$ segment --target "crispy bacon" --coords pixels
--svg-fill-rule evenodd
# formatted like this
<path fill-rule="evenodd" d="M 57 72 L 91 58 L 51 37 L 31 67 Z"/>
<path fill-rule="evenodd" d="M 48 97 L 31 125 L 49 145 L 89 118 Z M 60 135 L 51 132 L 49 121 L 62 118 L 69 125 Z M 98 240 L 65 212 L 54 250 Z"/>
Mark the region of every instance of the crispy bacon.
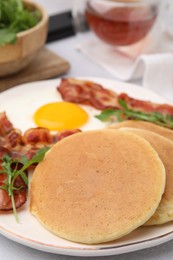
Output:
<path fill-rule="evenodd" d="M 22 142 L 22 135 L 21 131 L 18 130 L 18 129 L 14 129 L 12 130 L 7 134 L 5 138 L 6 142 L 6 146 L 10 148 L 12 148 L 16 146 L 21 144 Z"/>
<path fill-rule="evenodd" d="M 134 109 L 137 110 L 148 112 L 159 112 L 163 114 L 163 115 L 170 114 L 168 115 L 173 115 L 173 106 L 166 104 L 158 104 L 147 101 L 140 100 L 129 97 L 126 93 L 122 93 L 118 95 L 118 99 L 121 99 L 125 101 L 129 107 Z"/>
<path fill-rule="evenodd" d="M 27 198 L 27 186 L 21 177 L 22 176 L 18 176 L 15 181 L 14 183 L 14 187 L 16 188 L 20 188 L 19 190 L 15 190 L 14 193 L 14 199 L 16 208 L 18 208 L 20 207 L 26 202 Z M 11 199 L 6 190 L 1 188 L 0 191 L 0 211 L 8 211 L 13 209 Z M 7 179 L 7 175 L 5 174 L 0 174 L 0 186 L 4 186 Z M 0 165 L 0 169 L 2 170 L 2 168 Z M 18 167 L 21 167 L 19 164 Z"/>
<path fill-rule="evenodd" d="M 0 137 L 0 158 L 2 158 L 5 153 L 9 153 L 7 154 L 14 159 L 20 159 L 22 155 L 23 156 L 25 155 L 29 159 L 31 159 L 39 149 L 48 146 L 50 147 L 57 142 L 68 136 L 76 133 L 80 131 L 81 130 L 76 129 L 74 130 L 59 132 L 52 134 L 51 133 L 47 128 L 37 127 L 35 128 L 31 128 L 25 131 L 23 135 L 22 134 L 19 130 L 13 128 L 11 131 L 2 137 Z"/>
<path fill-rule="evenodd" d="M 31 159 L 40 148 L 45 147 L 45 146 L 40 147 L 42 146 L 33 145 L 35 146 L 31 145 L 27 144 L 29 145 L 19 145 L 15 147 L 14 148 L 9 150 L 8 155 L 15 160 L 21 160 L 19 159 L 23 156 L 25 156 L 29 159 Z"/>
<path fill-rule="evenodd" d="M 13 126 L 12 124 L 7 117 L 5 112 L 1 112 L 3 113 L 0 113 L 0 136 L 3 136 L 7 134 L 12 130 L 13 130 Z"/>
<path fill-rule="evenodd" d="M 9 154 L 9 151 L 6 147 L 0 146 L 0 161 L 1 159 L 5 154 Z"/>
<path fill-rule="evenodd" d="M 24 144 L 33 144 L 33 145 L 38 143 L 47 144 L 52 144 L 53 140 L 53 138 L 50 132 L 47 128 L 37 127 L 35 128 L 31 128 L 24 132 L 22 139 Z"/>
<path fill-rule="evenodd" d="M 75 130 L 59 132 L 52 134 L 48 129 L 39 127 L 29 129 L 22 134 L 20 130 L 14 128 L 12 124 L 7 117 L 5 112 L 0 114 L 0 169 L 2 170 L 1 166 L 2 158 L 7 153 L 11 158 L 15 159 L 20 160 L 21 156 L 26 156 L 30 160 L 36 153 L 39 149 L 48 146 L 50 147 L 57 142 L 68 136 L 76 133 L 81 131 L 77 129 Z M 27 198 L 27 188 L 25 184 L 20 176 L 18 176 L 15 181 L 14 185 L 16 188 L 23 187 L 19 190 L 14 190 L 14 197 L 16 208 L 20 207 L 26 202 Z M 7 211 L 12 209 L 11 199 L 8 194 L 7 191 L 0 187 L 0 212 Z M 0 186 L 4 186 L 7 176 L 6 174 L 0 174 Z"/>
<path fill-rule="evenodd" d="M 6 135 L 2 137 L 0 137 L 0 146 L 8 149 L 11 149 L 17 146 L 22 144 L 22 136 L 20 132 L 16 129 L 14 129 Z"/>
<path fill-rule="evenodd" d="M 20 160 L 21 156 L 25 156 L 30 160 L 35 155 L 38 150 L 44 147 L 51 147 L 52 145 L 66 137 L 79 132 L 82 131 L 78 129 L 70 130 L 66 130 L 64 131 L 51 134 L 49 130 L 45 128 L 38 127 L 36 128 L 31 128 L 24 132 L 21 143 L 17 143 L 17 145 L 13 147 L 11 145 L 10 148 L 8 143 L 7 143 L 1 146 L 0 147 L 0 155 L 3 154 L 8 153 L 8 155 L 14 159 Z"/>
<path fill-rule="evenodd" d="M 73 79 L 62 79 L 60 86 L 57 89 L 60 93 L 62 97 L 65 101 L 81 104 L 85 105 L 89 105 L 97 109 L 102 110 L 108 108 L 116 108 L 118 104 L 117 103 L 117 94 L 110 90 L 106 89 L 105 89 L 100 85 L 96 83 L 88 81 L 84 81 Z"/>
<path fill-rule="evenodd" d="M 62 79 L 60 85 L 57 89 L 60 93 L 62 97 L 65 101 L 73 102 L 75 103 L 89 105 L 99 110 L 103 110 L 107 108 L 120 108 L 118 101 L 118 99 L 122 99 L 126 101 L 127 105 L 135 110 L 138 110 L 147 112 L 151 112 L 156 111 L 161 113 L 165 115 L 166 114 L 173 115 L 173 106 L 166 104 L 157 104 L 152 102 L 140 100 L 133 98 L 129 96 L 125 93 L 117 94 L 111 91 L 104 88 L 100 85 L 89 81 L 85 81 L 73 79 Z"/>
<path fill-rule="evenodd" d="M 0 211 L 8 211 L 13 209 L 11 199 L 8 194 L 6 190 L 0 189 Z M 20 207 L 26 202 L 27 198 L 27 190 L 23 190 L 23 189 L 19 191 L 15 191 L 14 194 L 14 199 L 16 208 L 19 208 Z"/>
<path fill-rule="evenodd" d="M 8 211 L 13 209 L 11 199 L 6 190 L 2 189 L 0 189 L 0 211 Z M 18 208 L 20 207 L 26 202 L 27 198 L 27 190 L 26 188 L 22 188 L 22 189 L 14 191 L 14 197 L 16 208 Z M 21 182 L 21 178 L 22 177 L 18 176 L 15 181 L 15 187 L 17 188 L 16 184 Z M 3 176 L 1 173 L 0 178 L 0 179 L 4 178 L 4 182 L 6 178 L 6 177 L 5 173 Z M 2 181 L 0 181 L 0 185 L 2 185 Z"/>
<path fill-rule="evenodd" d="M 77 129 L 73 130 L 69 130 L 63 131 L 60 133 L 59 134 L 58 140 L 60 141 L 61 140 L 71 135 L 81 132 L 81 130 L 80 129 Z"/>

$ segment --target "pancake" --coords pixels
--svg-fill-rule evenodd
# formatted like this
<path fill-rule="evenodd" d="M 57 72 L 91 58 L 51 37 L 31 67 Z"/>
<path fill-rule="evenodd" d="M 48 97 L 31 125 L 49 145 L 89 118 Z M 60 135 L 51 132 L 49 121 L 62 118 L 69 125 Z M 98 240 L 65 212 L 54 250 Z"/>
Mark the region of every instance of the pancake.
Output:
<path fill-rule="evenodd" d="M 129 233 L 146 222 L 154 213 L 158 206 L 165 188 L 165 169 L 158 155 L 149 143 L 142 138 L 130 133 L 116 130 L 100 130 L 94 131 L 83 132 L 69 137 L 54 145 L 46 155 L 43 161 L 36 167 L 31 181 L 30 194 L 30 210 L 47 229 L 57 235 L 65 239 L 81 243 L 93 244 L 111 241 L 121 237 Z"/>
<path fill-rule="evenodd" d="M 173 142 L 153 132 L 141 129 L 127 128 L 122 128 L 118 130 L 125 130 L 136 134 L 141 137 L 145 138 L 152 146 L 157 152 L 165 167 L 166 173 L 166 184 L 164 193 L 162 197 L 162 199 L 155 213 L 145 225 L 156 225 L 165 223 L 173 220 L 173 158 Z"/>
<path fill-rule="evenodd" d="M 172 141 L 173 141 L 173 130 L 160 126 L 157 125 L 149 122 L 133 120 L 126 120 L 128 121 L 124 121 L 117 124 L 110 125 L 109 128 L 117 129 L 123 127 L 127 127 L 138 128 L 148 130 L 156 133 L 161 135 L 162 136 L 167 138 Z"/>

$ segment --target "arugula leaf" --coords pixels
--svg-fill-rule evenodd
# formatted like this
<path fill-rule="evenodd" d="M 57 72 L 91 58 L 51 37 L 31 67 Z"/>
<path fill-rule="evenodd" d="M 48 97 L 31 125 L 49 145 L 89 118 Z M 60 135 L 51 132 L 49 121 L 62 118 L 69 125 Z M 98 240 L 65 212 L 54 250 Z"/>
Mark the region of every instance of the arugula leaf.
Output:
<path fill-rule="evenodd" d="M 16 42 L 17 38 L 17 33 L 28 29 L 33 27 L 39 22 L 41 18 L 41 14 L 39 10 L 27 10 L 24 5 L 22 0 L 0 0 L 0 46 L 4 46 L 6 44 L 12 44 Z"/>
<path fill-rule="evenodd" d="M 31 160 L 26 159 L 28 158 L 23 156 L 20 161 L 14 160 L 9 156 L 10 155 L 5 154 L 2 159 L 2 165 L 1 163 L 2 169 L 1 171 L 0 169 L 0 174 L 5 174 L 8 176 L 3 187 L 1 184 L 0 189 L 6 190 L 11 199 L 14 215 L 17 222 L 18 222 L 17 210 L 16 209 L 14 197 L 14 191 L 22 189 L 24 187 L 15 187 L 15 181 L 18 176 L 22 176 L 21 177 L 27 186 L 28 186 L 28 178 L 25 172 L 32 164 L 38 163 L 44 159 L 45 154 L 49 149 L 50 148 L 46 147 L 37 151 L 37 152 Z M 20 163 L 24 164 L 23 165 L 18 171 L 18 164 Z M 15 163 L 15 168 L 13 167 Z"/>
<path fill-rule="evenodd" d="M 99 119 L 99 120 L 104 122 L 107 121 L 111 121 L 111 117 L 113 117 L 113 120 L 116 114 L 116 110 L 114 109 L 106 109 L 102 111 L 100 115 L 99 115 L 94 116 Z"/>
<path fill-rule="evenodd" d="M 44 157 L 46 152 L 50 149 L 49 147 L 45 147 L 40 149 L 39 149 L 35 155 L 33 156 L 31 160 L 28 160 L 27 157 L 25 157 L 23 156 L 20 161 L 20 162 L 24 164 L 24 165 L 20 171 L 23 171 L 29 167 L 33 164 L 38 163 L 43 160 Z"/>
<path fill-rule="evenodd" d="M 107 109 L 102 111 L 100 115 L 96 115 L 95 117 L 102 121 L 111 121 L 109 122 L 116 121 L 117 119 L 118 122 L 130 119 L 146 121 L 165 127 L 173 129 L 173 116 L 171 115 L 164 115 L 158 112 L 146 112 L 130 109 L 127 104 L 124 100 L 121 100 L 120 98 L 119 103 L 121 107 L 120 109 Z"/>
<path fill-rule="evenodd" d="M 127 109 L 129 109 L 125 101 L 121 99 L 119 99 L 118 102 L 122 108 Z"/>

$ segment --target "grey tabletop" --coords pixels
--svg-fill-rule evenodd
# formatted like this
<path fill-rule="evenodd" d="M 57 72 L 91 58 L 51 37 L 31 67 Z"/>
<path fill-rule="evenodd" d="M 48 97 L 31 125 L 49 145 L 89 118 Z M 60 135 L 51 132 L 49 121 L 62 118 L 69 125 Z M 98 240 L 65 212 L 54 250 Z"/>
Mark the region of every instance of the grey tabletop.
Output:
<path fill-rule="evenodd" d="M 112 79 L 117 79 L 102 68 L 88 60 L 76 49 L 79 40 L 78 36 L 74 36 L 47 45 L 48 48 L 68 60 L 71 64 L 71 68 L 65 76 L 74 77 L 78 76 L 91 77 L 100 77 Z M 52 260 L 57 259 L 62 260 L 74 258 L 74 257 L 58 255 L 39 251 L 25 246 L 12 241 L 1 235 L 0 236 L 0 259 L 9 260 L 19 260 L 40 259 L 44 260 L 48 259 Z M 117 255 L 115 256 L 99 257 L 99 259 L 117 259 L 122 260 L 127 259 L 131 260 L 136 259 L 140 260 L 144 259 L 148 259 L 167 260 L 173 259 L 173 240 L 160 245 L 146 249 L 125 254 Z M 140 79 L 134 83 L 140 84 Z M 89 259 L 95 259 L 98 257 L 92 257 Z M 80 257 L 78 258 L 82 259 L 85 257 Z M 45 0 L 42 2 L 44 3 L 47 1 Z M 38 1 L 41 2 L 41 0 Z"/>

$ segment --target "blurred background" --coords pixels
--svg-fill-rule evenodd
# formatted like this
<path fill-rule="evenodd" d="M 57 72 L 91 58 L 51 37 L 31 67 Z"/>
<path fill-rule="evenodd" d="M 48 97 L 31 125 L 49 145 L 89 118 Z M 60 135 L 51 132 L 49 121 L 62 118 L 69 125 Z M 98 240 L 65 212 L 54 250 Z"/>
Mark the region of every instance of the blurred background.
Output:
<path fill-rule="evenodd" d="M 73 5 L 75 1 L 76 0 L 35 0 L 35 2 L 37 2 L 43 5 L 46 9 L 49 14 L 52 15 L 52 14 L 64 12 L 70 9 L 72 9 Z M 51 5 L 50 3 L 51 1 Z"/>
<path fill-rule="evenodd" d="M 169 98 L 169 89 L 172 89 L 173 75 L 172 69 L 173 67 L 173 0 L 150 0 L 150 2 L 156 2 L 161 3 L 156 21 L 148 36 L 140 41 L 128 46 L 121 44 L 113 46 L 101 41 L 94 36 L 93 30 L 89 30 L 88 23 L 91 29 L 93 29 L 86 18 L 82 9 L 87 0 L 31 0 L 31 2 L 40 4 L 46 11 L 50 17 L 48 35 L 45 39 L 44 48 L 39 56 L 33 55 L 38 58 L 39 66 L 35 63 L 34 70 L 33 65 L 23 73 L 23 77 L 16 76 L 15 82 L 13 78 L 0 80 L 1 89 L 5 89 L 10 86 L 16 85 L 27 81 L 39 80 L 54 77 L 64 73 L 68 73 L 68 75 L 79 73 L 82 75 L 89 75 L 89 69 L 91 65 L 95 68 L 90 70 L 90 75 L 95 76 L 104 76 L 114 77 L 119 80 L 126 81 L 132 81 L 136 83 L 142 79 L 142 85 L 147 88 L 151 88 L 155 91 L 159 92 Z M 8 50 L 5 48 L 1 49 L 0 58 L 8 56 L 10 60 L 12 56 L 9 51 L 9 45 Z M 126 30 L 119 30 L 121 21 L 115 19 L 118 30 L 127 36 Z M 163 94 L 163 85 L 169 86 L 167 96 L 165 88 Z M 109 31 L 102 26 L 103 30 L 107 33 Z M 140 27 L 138 22 L 136 22 L 137 26 L 140 32 Z M 136 29 L 132 31 L 136 38 Z M 79 63 L 83 64 L 79 71 Z M 133 26 L 128 26 L 129 32 Z M 34 38 L 39 37 L 36 32 Z M 32 41 L 29 41 L 32 48 L 33 46 Z M 142 0 L 144 4 L 149 1 Z M 96 0 L 91 2 L 103 2 Z M 34 40 L 35 44 L 40 41 Z M 17 53 L 15 49 L 12 54 Z M 61 64 L 59 63 L 60 57 L 61 55 Z M 157 70 L 157 77 L 154 76 Z M 146 19 L 144 14 L 144 24 Z M 117 32 L 112 35 L 118 35 Z M 131 0 L 123 0 L 127 2 Z M 139 16 L 139 11 L 136 15 Z M 2 88 L 2 83 L 5 86 Z"/>
<path fill-rule="evenodd" d="M 78 0 L 34 0 L 32 1 L 37 2 L 45 7 L 49 15 L 53 15 L 66 12 L 68 11 L 72 11 L 74 8 L 74 6 L 77 1 Z M 167 31 L 172 35 L 173 35 L 173 0 L 160 0 L 161 4 L 160 13 L 160 17 L 162 20 L 163 24 L 167 27 Z M 85 0 L 81 0 L 81 2 L 83 1 Z"/>

